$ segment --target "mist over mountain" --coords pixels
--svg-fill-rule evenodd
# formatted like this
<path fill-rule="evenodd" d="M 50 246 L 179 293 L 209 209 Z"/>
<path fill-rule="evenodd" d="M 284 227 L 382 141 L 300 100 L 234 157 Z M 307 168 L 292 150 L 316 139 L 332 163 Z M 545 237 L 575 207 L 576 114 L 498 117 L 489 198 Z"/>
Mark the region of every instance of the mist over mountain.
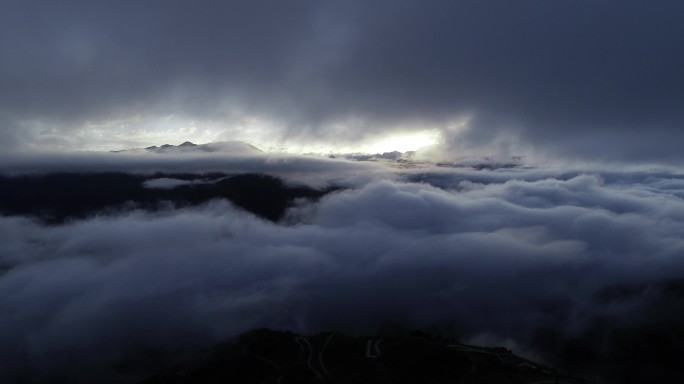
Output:
<path fill-rule="evenodd" d="M 226 141 L 214 142 L 203 144 L 196 144 L 189 141 L 186 141 L 176 146 L 169 144 L 164 144 L 160 146 L 151 146 L 144 148 L 136 148 L 125 150 L 110 151 L 115 153 L 122 152 L 141 152 L 145 151 L 157 153 L 175 154 L 186 153 L 219 152 L 224 152 L 236 155 L 243 154 L 253 154 L 262 151 L 253 145 L 242 141 Z"/>
<path fill-rule="evenodd" d="M 266 219 L 277 221 L 282 217 L 286 210 L 295 200 L 316 199 L 329 191 L 303 187 L 287 187 L 279 178 L 258 174 L 247 174 L 229 175 L 217 173 L 211 174 L 155 174 L 147 176 L 118 173 L 52 173 L 47 175 L 0 177 L 0 213 L 7 215 L 19 215 L 39 218 L 49 223 L 62 223 L 68 220 L 86 218 L 97 215 L 135 209 L 155 211 L 173 206 L 178 208 L 199 205 L 214 199 L 225 198 L 237 206 Z"/>
<path fill-rule="evenodd" d="M 539 383 L 557 378 L 521 376 L 517 366 L 472 364 L 476 352 L 464 356 L 433 340 L 452 340 L 462 345 L 510 349 L 511 355 L 591 382 L 615 384 L 679 382 L 683 373 L 684 166 L 684 1 L 584 1 L 487 0 L 245 1 L 47 1 L 3 0 L 0 15 L 0 382 L 4 384 L 137 383 L 160 374 L 193 371 L 191 361 L 231 376 L 235 365 L 250 380 L 276 382 L 390 381 L 488 382 L 486 372 L 511 373 L 504 380 Z M 356 360 L 335 375 L 319 379 L 301 360 L 311 358 L 331 333 L 356 346 L 381 338 L 430 335 L 401 354 L 401 359 Z M 254 329 L 270 329 L 276 342 L 300 360 L 282 360 L 275 371 L 239 350 Z M 229 358 L 223 367 L 200 357 L 226 343 Z M 475 367 L 479 376 L 463 376 L 462 367 Z M 294 376 L 276 375 L 281 366 Z"/>

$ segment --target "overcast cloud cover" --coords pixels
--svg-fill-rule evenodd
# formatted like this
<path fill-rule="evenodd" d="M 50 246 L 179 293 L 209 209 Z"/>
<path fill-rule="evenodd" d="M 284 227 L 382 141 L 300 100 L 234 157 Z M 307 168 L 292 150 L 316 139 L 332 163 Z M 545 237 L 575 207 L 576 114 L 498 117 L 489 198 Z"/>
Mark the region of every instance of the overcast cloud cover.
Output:
<path fill-rule="evenodd" d="M 440 130 L 449 156 L 467 150 L 530 152 L 549 157 L 577 157 L 618 161 L 681 162 L 683 136 L 684 68 L 684 4 L 676 1 L 494 1 L 293 1 L 173 1 L 65 2 L 4 0 L 0 17 L 0 119 L 3 148 L 115 149 L 189 139 L 202 142 L 231 138 L 265 143 L 278 140 L 300 145 L 334 141 L 338 145 L 397 131 Z"/>
<path fill-rule="evenodd" d="M 221 199 L 197 207 L 156 211 L 120 210 L 50 226 L 30 217 L 0 216 L 0 381 L 26 378 L 91 383 L 94 376 L 113 383 L 135 382 L 144 371 L 116 365 L 144 353 L 185 353 L 258 326 L 308 333 L 323 330 L 370 333 L 417 328 L 450 334 L 474 343 L 511 346 L 516 353 L 614 384 L 678 376 L 684 339 L 684 259 L 684 174 L 678 167 L 684 160 L 684 3 L 677 1 L 261 1 L 4 1 L 0 7 L 0 174 L 7 175 L 65 172 L 267 173 L 294 185 L 339 188 L 316 202 L 299 200 L 279 223 L 261 219 Z M 245 140 L 259 146 L 348 147 L 396 133 L 438 131 L 441 141 L 420 158 L 452 163 L 370 162 L 260 152 L 241 143 L 214 153 L 77 152 L 73 150 L 109 150 L 194 141 Z M 170 188 L 193 182 L 166 175 L 144 185 L 154 188 Z"/>

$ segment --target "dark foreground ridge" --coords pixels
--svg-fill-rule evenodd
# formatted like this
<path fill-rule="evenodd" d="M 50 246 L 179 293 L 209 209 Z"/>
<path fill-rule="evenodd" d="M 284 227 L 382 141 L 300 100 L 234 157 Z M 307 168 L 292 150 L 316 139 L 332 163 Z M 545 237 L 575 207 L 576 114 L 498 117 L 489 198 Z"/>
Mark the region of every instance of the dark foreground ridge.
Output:
<path fill-rule="evenodd" d="M 499 384 L 526 383 L 549 384 L 590 383 L 584 380 L 561 374 L 553 369 L 516 356 L 511 351 L 504 348 L 491 348 L 468 346 L 451 340 L 432 337 L 422 333 L 409 333 L 385 337 L 352 337 L 337 333 L 320 333 L 309 337 L 287 332 L 278 332 L 264 329 L 246 333 L 229 342 L 219 344 L 144 381 L 139 384 L 223 383 L 260 384 L 302 384 L 311 383 L 364 384 L 389 383 L 400 384 L 495 383 Z"/>
<path fill-rule="evenodd" d="M 330 190 L 316 190 L 311 188 L 286 186 L 279 178 L 261 174 L 249 174 L 229 175 L 220 173 L 204 174 L 166 174 L 142 175 L 123 173 L 53 173 L 51 174 L 11 176 L 0 175 L 0 213 L 4 215 L 16 215 L 36 217 L 50 224 L 58 224 L 71 219 L 81 219 L 92 215 L 118 211 L 124 207 L 128 210 L 135 208 L 154 211 L 168 206 L 169 201 L 177 207 L 193 206 L 218 198 L 223 198 L 256 215 L 274 221 L 279 220 L 293 200 L 299 198 L 318 199 Z M 165 179 L 185 183 L 171 187 L 151 188 L 146 182 Z"/>

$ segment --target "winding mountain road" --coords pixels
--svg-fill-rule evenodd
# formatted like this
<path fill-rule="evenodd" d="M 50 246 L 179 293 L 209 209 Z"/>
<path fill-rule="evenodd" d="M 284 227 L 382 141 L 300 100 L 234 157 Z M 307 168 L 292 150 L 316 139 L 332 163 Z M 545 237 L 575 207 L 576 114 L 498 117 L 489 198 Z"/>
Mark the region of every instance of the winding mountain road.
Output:
<path fill-rule="evenodd" d="M 319 379 L 323 379 L 323 374 L 314 366 L 312 362 L 313 358 L 313 347 L 307 338 L 303 337 L 296 337 L 295 340 L 298 344 L 302 352 L 305 357 L 309 368 L 315 375 Z"/>

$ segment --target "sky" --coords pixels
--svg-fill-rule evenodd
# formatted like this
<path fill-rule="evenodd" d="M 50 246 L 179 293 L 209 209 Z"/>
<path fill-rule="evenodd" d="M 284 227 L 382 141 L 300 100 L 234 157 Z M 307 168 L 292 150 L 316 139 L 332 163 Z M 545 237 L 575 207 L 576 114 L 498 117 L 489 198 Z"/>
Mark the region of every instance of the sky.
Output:
<path fill-rule="evenodd" d="M 0 381 L 92 383 L 94 377 L 108 383 L 132 383 L 151 371 L 122 372 L 116 363 L 203 348 L 259 326 L 305 333 L 333 330 L 362 335 L 413 329 L 450 334 L 469 344 L 509 347 L 517 354 L 606 383 L 658 382 L 682 376 L 684 269 L 684 150 L 684 4 L 680 1 L 495 1 L 296 1 L 1 1 L 0 6 L 0 177 L 36 177 L 48 173 L 126 172 L 146 176 L 145 189 L 207 184 L 206 172 L 262 173 L 281 178 L 286 184 L 329 190 L 321 200 L 295 200 L 281 220 L 269 222 L 222 198 L 192 208 L 169 204 L 153 212 L 131 203 L 51 225 L 34 217 L 0 214 Z M 360 156 L 310 156 L 307 152 L 334 153 L 405 151 L 421 147 L 419 161 L 359 161 Z M 199 143 L 229 140 L 212 153 L 195 150 L 107 152 L 169 143 L 177 145 L 187 140 Z"/>
<path fill-rule="evenodd" d="M 467 152 L 530 154 L 550 158 L 581 158 L 620 162 L 679 163 L 684 158 L 678 144 L 683 141 L 684 63 L 684 5 L 676 1 L 500 1 L 287 1 L 122 1 L 114 3 L 83 1 L 62 2 L 5 0 L 0 18 L 0 143 L 2 150 L 105 150 L 190 141 L 201 143 L 229 139 L 245 140 L 266 149 L 328 152 L 386 148 L 377 144 L 390 137 L 408 134 L 432 137 L 445 157 Z"/>

